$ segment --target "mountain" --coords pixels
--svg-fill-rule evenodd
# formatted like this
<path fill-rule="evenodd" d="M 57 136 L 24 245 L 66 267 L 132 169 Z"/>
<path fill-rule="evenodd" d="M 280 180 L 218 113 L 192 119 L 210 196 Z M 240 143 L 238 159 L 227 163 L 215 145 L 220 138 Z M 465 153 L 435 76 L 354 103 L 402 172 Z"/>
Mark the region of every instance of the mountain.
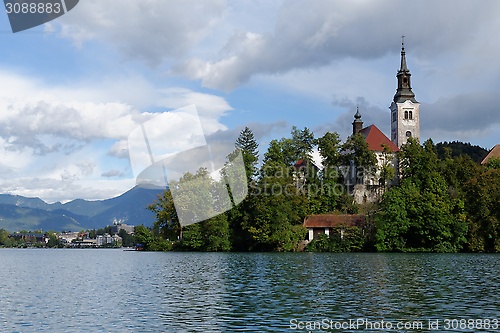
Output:
<path fill-rule="evenodd" d="M 61 211 L 56 213 L 37 208 L 22 207 L 10 204 L 6 204 L 0 203 L 0 227 L 11 232 L 22 230 L 32 231 L 37 230 L 53 230 L 57 231 L 66 230 L 78 230 L 85 229 L 83 222 L 86 220 L 83 216 L 76 219 L 68 211 L 66 215 Z"/>
<path fill-rule="evenodd" d="M 28 230 L 55 230 L 53 231 L 92 229 L 102 228 L 117 221 L 131 225 L 142 225 L 151 226 L 155 219 L 155 215 L 147 209 L 148 205 L 154 202 L 158 195 L 163 193 L 163 189 L 150 189 L 139 187 L 135 187 L 119 196 L 110 199 L 90 201 L 81 199 L 77 199 L 63 204 L 59 202 L 49 204 L 38 198 L 29 198 L 16 195 L 0 194 L 0 227 L 9 231 Z"/>

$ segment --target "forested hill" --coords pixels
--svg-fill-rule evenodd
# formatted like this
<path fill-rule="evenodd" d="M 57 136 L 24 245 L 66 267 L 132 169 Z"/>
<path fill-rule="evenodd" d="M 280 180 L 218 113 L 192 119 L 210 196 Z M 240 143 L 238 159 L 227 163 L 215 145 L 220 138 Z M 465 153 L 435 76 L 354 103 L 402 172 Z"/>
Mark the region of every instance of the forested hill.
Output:
<path fill-rule="evenodd" d="M 162 193 L 164 189 L 148 189 L 135 187 L 119 196 L 111 199 L 91 201 L 79 199 L 62 204 L 60 202 L 49 204 L 38 198 L 29 198 L 16 195 L 0 194 L 0 228 L 10 231 L 26 230 L 30 231 L 39 230 L 52 230 L 56 231 L 69 230 L 73 231 L 87 229 L 102 228 L 113 223 L 114 220 L 133 225 L 143 224 L 150 227 L 153 223 L 156 216 L 146 208 L 151 203 Z"/>
<path fill-rule="evenodd" d="M 450 142 L 446 142 L 437 143 L 436 146 L 438 156 L 441 160 L 446 158 L 446 151 L 448 150 L 452 158 L 457 157 L 462 155 L 466 155 L 471 157 L 473 161 L 477 162 L 481 162 L 484 157 L 488 154 L 488 150 L 485 149 L 479 146 L 457 141 Z"/>

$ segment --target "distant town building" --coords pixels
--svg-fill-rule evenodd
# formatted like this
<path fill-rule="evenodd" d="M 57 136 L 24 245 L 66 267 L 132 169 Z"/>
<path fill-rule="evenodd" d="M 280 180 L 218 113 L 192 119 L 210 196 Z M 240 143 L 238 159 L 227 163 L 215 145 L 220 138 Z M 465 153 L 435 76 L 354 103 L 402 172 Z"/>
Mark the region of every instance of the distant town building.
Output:
<path fill-rule="evenodd" d="M 121 246 L 122 242 L 122 238 L 120 236 L 116 235 L 112 235 L 105 233 L 107 234 L 102 235 L 98 235 L 96 239 L 96 246 L 99 247 L 104 247 L 111 246 L 109 247 Z"/>
<path fill-rule="evenodd" d="M 129 225 L 122 223 L 116 223 L 118 224 L 113 224 L 111 227 L 111 233 L 114 234 L 118 234 L 121 230 L 125 230 L 128 234 L 134 234 L 135 226 Z"/>
<path fill-rule="evenodd" d="M 37 233 L 14 233 L 9 235 L 9 237 L 17 241 L 22 240 L 24 240 L 26 244 L 41 243 L 48 243 L 49 239 L 48 235 L 47 234 Z"/>
<path fill-rule="evenodd" d="M 80 233 L 78 232 L 64 232 L 59 235 L 59 237 L 60 243 L 64 245 L 69 244 L 76 240 L 78 237 L 79 239 Z"/>

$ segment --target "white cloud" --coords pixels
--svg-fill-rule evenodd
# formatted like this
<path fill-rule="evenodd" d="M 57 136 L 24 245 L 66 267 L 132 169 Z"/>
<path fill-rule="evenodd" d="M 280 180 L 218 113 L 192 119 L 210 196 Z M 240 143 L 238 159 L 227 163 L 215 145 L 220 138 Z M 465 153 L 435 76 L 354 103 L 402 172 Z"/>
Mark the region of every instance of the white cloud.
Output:
<path fill-rule="evenodd" d="M 81 45 L 87 41 L 94 39 L 99 39 L 111 44 L 128 57 L 134 59 L 139 59 L 151 65 L 158 65 L 166 58 L 183 56 L 208 33 L 213 25 L 217 23 L 224 14 L 226 7 L 226 0 L 180 0 L 176 1 L 154 0 L 143 1 L 133 0 L 86 0 L 79 3 L 77 7 L 62 18 L 62 35 L 74 41 L 76 45 Z"/>
<path fill-rule="evenodd" d="M 0 74 L 0 90 L 5 92 L 0 98 L 0 153 L 2 157 L 0 164 L 0 174 L 9 176 L 0 180 L 3 191 L 23 195 L 37 196 L 49 201 L 66 200 L 76 198 L 96 199 L 119 195 L 130 188 L 135 184 L 128 160 L 128 154 L 126 141 L 130 132 L 142 123 L 158 115 L 157 112 L 140 111 L 135 106 L 117 101 L 106 101 L 106 91 L 109 82 L 93 85 L 92 87 L 75 85 L 71 87 L 49 86 L 43 82 L 3 70 Z M 182 106 L 195 103 L 199 105 L 209 133 L 226 128 L 218 120 L 232 108 L 222 97 L 194 92 L 187 89 L 143 89 L 146 96 L 155 96 L 149 105 L 157 110 L 161 109 L 167 111 Z M 34 177 L 36 181 L 26 183 L 28 177 Z M 136 97 L 139 103 L 143 103 L 142 97 Z M 107 97 L 112 99 L 113 91 Z M 146 87 L 143 83 L 139 82 L 142 88 Z M 178 128 L 181 132 L 186 129 Z"/>
<path fill-rule="evenodd" d="M 312 68 L 324 66 L 332 62 L 348 58 L 363 59 L 376 59 L 382 57 L 391 50 L 397 50 L 398 32 L 403 32 L 410 36 L 411 45 L 417 49 L 420 56 L 434 57 L 438 54 L 464 51 L 473 39 L 487 40 L 487 36 L 477 35 L 486 29 L 498 26 L 488 22 L 495 21 L 499 6 L 498 2 L 486 1 L 487 5 L 481 6 L 460 0 L 460 6 L 454 1 L 407 3 L 388 0 L 375 2 L 359 1 L 352 2 L 325 0 L 304 2 L 285 1 L 279 11 L 274 31 L 267 33 L 254 33 L 250 31 L 236 32 L 227 42 L 218 59 L 201 59 L 195 56 L 174 67 L 174 72 L 200 81 L 207 87 L 225 90 L 231 90 L 245 83 L 252 77 L 259 74 L 281 74 L 297 68 Z M 451 7 L 455 8 L 452 16 L 449 12 Z"/>
<path fill-rule="evenodd" d="M 102 173 L 101 176 L 104 177 L 110 178 L 113 177 L 123 177 L 124 175 L 125 174 L 121 171 L 116 169 L 113 169 Z"/>

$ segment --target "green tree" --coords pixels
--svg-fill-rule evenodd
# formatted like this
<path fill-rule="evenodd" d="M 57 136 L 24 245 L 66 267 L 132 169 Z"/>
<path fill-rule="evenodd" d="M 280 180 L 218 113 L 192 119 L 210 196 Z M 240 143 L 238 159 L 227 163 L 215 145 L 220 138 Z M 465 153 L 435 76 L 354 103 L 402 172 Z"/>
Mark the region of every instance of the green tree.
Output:
<path fill-rule="evenodd" d="M 500 252 L 500 169 L 485 169 L 482 173 L 470 180 L 466 188 L 466 208 L 468 213 L 469 225 L 470 230 L 468 240 L 468 248 L 470 251 L 483 252 Z"/>
<path fill-rule="evenodd" d="M 230 238 L 231 234 L 228 219 L 226 214 L 220 214 L 216 216 L 205 221 L 201 225 L 202 233 L 204 237 L 204 241 L 203 250 L 212 252 L 223 251 L 231 251 L 231 240 Z"/>
<path fill-rule="evenodd" d="M 381 205 L 381 210 L 376 219 L 377 232 L 376 237 L 376 248 L 380 251 L 421 251 L 444 252 L 456 252 L 461 250 L 466 242 L 467 226 L 463 200 L 459 198 L 452 198 L 449 193 L 447 183 L 439 171 L 438 157 L 434 146 L 431 140 L 426 141 L 422 147 L 416 140 L 410 139 L 403 148 L 401 154 L 402 174 L 403 178 L 399 186 L 394 187 L 384 195 Z"/>
<path fill-rule="evenodd" d="M 254 135 L 251 129 L 246 126 L 240 133 L 240 134 L 236 141 L 236 146 L 242 153 L 243 158 L 245 166 L 247 177 L 248 182 L 251 182 L 253 178 L 257 175 L 258 170 L 257 165 L 259 158 L 258 144 L 255 139 Z"/>
<path fill-rule="evenodd" d="M 9 232 L 6 230 L 2 228 L 0 230 L 0 246 L 11 247 L 13 243 L 13 241 L 9 236 Z"/>
<path fill-rule="evenodd" d="M 492 157 L 490 158 L 489 158 L 487 163 L 486 164 L 486 168 L 487 170 L 491 169 L 495 169 L 500 170 L 500 158 L 496 157 Z"/>
<path fill-rule="evenodd" d="M 182 238 L 179 243 L 179 249 L 193 251 L 202 251 L 205 243 L 202 231 L 201 223 L 194 223 L 183 228 L 183 233 Z"/>
<path fill-rule="evenodd" d="M 301 159 L 310 161 L 312 160 L 311 153 L 316 143 L 315 137 L 313 132 L 306 127 L 304 129 L 300 130 L 293 126 L 291 132 L 292 138 L 290 139 L 292 156 L 294 160 L 292 163 L 297 161 Z"/>
<path fill-rule="evenodd" d="M 119 235 L 122 239 L 122 246 L 125 247 L 132 247 L 136 244 L 134 235 L 128 233 L 125 229 L 121 229 L 118 233 L 118 237 Z"/>
<path fill-rule="evenodd" d="M 48 234 L 49 240 L 47 243 L 47 247 L 51 247 L 51 248 L 55 247 L 59 247 L 60 243 L 59 237 L 52 231 L 50 231 L 46 234 Z"/>
<path fill-rule="evenodd" d="M 356 182 L 361 183 L 365 177 L 369 177 L 373 175 L 375 171 L 375 167 L 377 163 L 377 159 L 374 152 L 369 149 L 368 144 L 362 134 L 358 133 L 348 138 L 341 148 L 343 165 L 351 165 L 351 162 L 355 168 Z"/>
<path fill-rule="evenodd" d="M 448 191 L 452 197 L 465 199 L 465 192 L 468 186 L 469 181 L 478 176 L 481 172 L 481 167 L 467 155 L 460 155 L 453 158 L 449 155 L 445 155 L 444 159 L 440 161 L 439 173 L 443 176 L 448 186 Z"/>
<path fill-rule="evenodd" d="M 145 250 L 150 250 L 151 245 L 153 242 L 153 236 L 152 231 L 143 225 L 139 225 L 134 228 L 135 238 L 137 244 L 142 244 L 142 245 Z"/>
<path fill-rule="evenodd" d="M 155 213 L 156 217 L 154 224 L 154 228 L 162 235 L 164 239 L 172 241 L 179 240 L 181 233 L 181 228 L 175 207 L 170 189 L 168 189 L 163 192 L 163 194 L 158 196 L 154 202 L 148 206 L 148 209 Z"/>
<path fill-rule="evenodd" d="M 396 173 L 396 166 L 394 162 L 395 158 L 393 153 L 388 145 L 384 144 L 383 143 L 382 159 L 382 163 L 380 166 L 380 178 L 384 188 L 384 192 L 386 191 L 390 183 L 394 180 Z"/>
<path fill-rule="evenodd" d="M 341 163 L 341 142 L 339 134 L 336 132 L 332 133 L 327 131 L 322 137 L 317 139 L 318 149 L 320 154 L 322 158 L 322 163 L 324 168 L 329 169 L 334 169 L 339 167 Z M 326 172 L 325 174 L 327 177 L 330 173 Z"/>

